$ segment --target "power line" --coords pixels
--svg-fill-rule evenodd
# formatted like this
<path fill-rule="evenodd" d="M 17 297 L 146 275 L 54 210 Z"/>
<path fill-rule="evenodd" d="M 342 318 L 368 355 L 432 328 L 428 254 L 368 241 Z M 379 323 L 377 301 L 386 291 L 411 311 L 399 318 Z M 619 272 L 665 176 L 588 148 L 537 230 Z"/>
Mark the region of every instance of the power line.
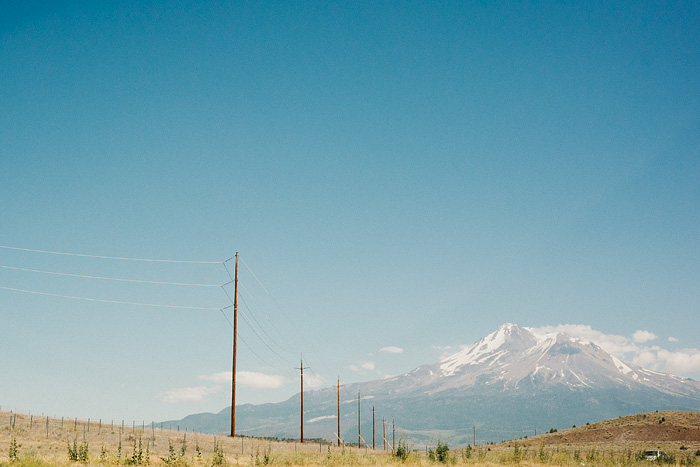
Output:
<path fill-rule="evenodd" d="M 165 285 L 182 286 L 205 287 L 221 287 L 217 284 L 207 284 L 185 283 L 158 281 L 140 280 L 136 279 L 116 278 L 99 276 L 85 275 L 39 270 L 1 265 L 0 268 L 36 273 L 79 278 L 95 279 L 104 280 L 125 282 L 153 284 Z"/>
<path fill-rule="evenodd" d="M 0 286 L 0 289 L 19 292 L 39 295 L 56 297 L 69 299 L 89 301 L 105 303 L 121 304 L 125 305 L 142 306 L 166 308 L 186 309 L 199 310 L 214 310 L 212 311 L 220 310 L 220 308 L 176 305 L 155 304 L 147 303 L 122 301 L 101 299 L 75 296 L 71 296 L 52 293 L 44 292 Z"/>
<path fill-rule="evenodd" d="M 251 352 L 254 355 L 262 362 L 268 366 L 270 367 L 274 367 L 274 365 L 272 365 L 265 360 L 256 353 L 250 346 L 242 337 L 243 336 L 238 335 L 238 337 Z M 228 317 L 224 312 L 225 309 L 232 308 L 232 306 L 227 306 L 227 307 L 219 309 L 219 310 L 222 314 L 229 324 L 232 329 L 233 325 Z"/>
<path fill-rule="evenodd" d="M 287 364 L 292 365 L 290 361 L 286 359 L 282 356 L 276 351 L 263 339 L 249 320 L 246 314 L 243 310 L 239 310 L 241 311 L 241 315 L 244 319 L 244 320 L 248 325 L 253 332 L 264 345 L 273 353 L 280 359 Z"/>
<path fill-rule="evenodd" d="M 223 261 L 199 261 L 181 260 L 159 259 L 136 258 L 126 257 L 120 257 L 75 253 L 61 252 L 45 250 L 22 248 L 3 245 L 0 245 L 0 248 L 5 249 L 20 251 L 58 255 L 69 256 L 84 257 L 102 259 L 122 260 L 131 261 L 151 262 L 172 263 L 204 264 L 221 264 Z"/>
<path fill-rule="evenodd" d="M 281 351 L 286 352 L 291 354 L 292 352 L 290 350 L 283 347 L 271 337 L 255 316 L 255 315 L 252 311 L 243 297 L 240 297 L 245 307 L 248 311 L 250 313 L 250 317 L 254 320 L 258 327 L 262 332 L 269 340 L 273 344 L 278 347 Z"/>
<path fill-rule="evenodd" d="M 227 321 L 230 327 L 233 328 L 233 324 L 232 323 L 224 312 L 225 309 L 232 308 L 232 306 L 228 306 L 224 308 L 219 309 L 221 310 L 220 311 L 223 316 Z"/>
<path fill-rule="evenodd" d="M 246 267 L 251 274 L 266 293 L 275 305 L 279 311 L 289 322 L 298 334 L 308 347 L 310 349 L 318 356 L 320 354 L 310 343 L 297 327 L 294 322 L 282 309 L 275 299 L 269 292 L 251 269 L 247 264 L 243 258 L 240 258 L 242 262 Z M 321 359 L 321 363 L 328 371 L 329 369 L 325 364 Z"/>
<path fill-rule="evenodd" d="M 292 363 L 281 355 L 271 347 L 261 335 L 257 331 L 255 327 L 250 321 L 246 313 L 241 310 L 241 315 L 246 323 L 253 332 L 264 345 L 281 360 L 286 363 L 291 365 Z M 290 352 L 281 346 L 266 332 L 264 328 L 255 317 L 252 311 L 245 300 L 241 297 L 244 305 L 250 314 L 251 318 L 256 322 L 261 332 L 265 334 L 271 342 L 283 351 Z M 258 358 L 269 366 L 273 366 L 268 363 L 260 357 L 244 342 L 246 345 Z M 224 285 L 220 286 L 230 300 L 233 299 L 226 290 Z M 225 314 L 224 316 L 232 327 L 231 322 Z M 245 288 L 242 283 L 238 283 Z M 229 306 L 224 309 L 233 307 Z M 222 310 L 223 315 L 223 309 Z"/>
<path fill-rule="evenodd" d="M 257 319 L 245 300 L 241 297 L 244 305 L 250 314 L 251 318 L 257 323 L 258 328 L 263 332 L 272 343 L 284 352 L 289 352 L 289 351 L 276 342 L 267 332 Z M 291 365 L 291 363 L 277 352 L 263 339 L 249 320 L 245 313 L 242 313 L 243 318 L 251 329 L 264 345 L 277 356 L 281 360 Z M 225 284 L 221 286 L 221 288 L 230 300 L 231 297 L 225 288 Z M 248 294 L 251 298 L 255 299 L 245 287 L 243 283 L 239 282 L 242 287 Z M 229 277 L 232 278 L 229 270 L 226 264 L 227 260 L 223 264 Z M 250 268 L 248 268 L 249 272 Z"/>

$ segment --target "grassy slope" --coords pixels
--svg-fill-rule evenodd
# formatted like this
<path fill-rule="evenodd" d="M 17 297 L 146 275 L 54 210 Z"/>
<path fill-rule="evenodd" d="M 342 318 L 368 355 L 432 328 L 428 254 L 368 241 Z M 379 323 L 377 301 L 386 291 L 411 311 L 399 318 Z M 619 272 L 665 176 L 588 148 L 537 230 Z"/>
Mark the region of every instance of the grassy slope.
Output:
<path fill-rule="evenodd" d="M 212 465 L 215 441 L 221 446 L 228 462 L 234 465 L 274 465 L 347 465 L 362 466 L 391 465 L 434 465 L 423 453 L 413 453 L 404 463 L 382 451 L 373 452 L 369 449 L 345 448 L 308 441 L 304 445 L 249 438 L 216 437 L 209 435 L 136 427 L 113 427 L 107 424 L 79 422 L 49 419 L 48 437 L 45 418 L 17 415 L 12 428 L 12 414 L 0 411 L 0 465 L 27 466 L 55 465 L 59 466 L 82 465 L 68 462 L 68 445 L 76 440 L 79 446 L 83 439 L 83 430 L 90 450 L 90 465 L 122 465 L 134 453 L 134 442 L 141 438 L 143 450 L 150 449 L 150 465 L 167 465 L 161 458 L 167 458 L 171 444 L 178 453 L 185 441 L 187 451 L 180 465 L 199 466 Z M 644 461 L 634 461 L 636 453 L 643 450 L 660 448 L 675 456 L 677 461 L 691 459 L 695 462 L 695 452 L 700 450 L 700 412 L 655 412 L 600 422 L 590 425 L 496 445 L 477 447 L 467 459 L 467 451 L 462 449 L 450 451 L 452 465 L 509 465 L 516 464 L 533 466 L 558 465 L 649 465 Z M 12 435 L 17 441 L 20 460 L 9 465 L 9 451 Z M 122 456 L 117 457 L 120 438 L 122 446 Z M 106 453 L 104 461 L 100 456 L 103 446 Z"/>

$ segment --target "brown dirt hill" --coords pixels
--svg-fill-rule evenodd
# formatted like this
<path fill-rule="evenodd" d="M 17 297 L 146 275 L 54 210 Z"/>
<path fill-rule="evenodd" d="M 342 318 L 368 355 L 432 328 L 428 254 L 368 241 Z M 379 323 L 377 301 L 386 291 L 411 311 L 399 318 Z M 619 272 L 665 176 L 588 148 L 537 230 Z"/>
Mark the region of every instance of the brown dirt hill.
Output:
<path fill-rule="evenodd" d="M 677 442 L 700 443 L 700 412 L 662 411 L 628 416 L 604 421 L 588 425 L 546 434 L 536 437 L 548 444 L 554 444 L 569 443 L 573 444 L 597 442 L 606 443 L 645 442 Z"/>
<path fill-rule="evenodd" d="M 513 441 L 495 446 L 495 450 L 513 449 L 514 443 L 522 447 L 538 449 L 543 446 L 558 451 L 582 450 L 586 452 L 635 453 L 649 449 L 661 449 L 680 458 L 693 457 L 700 451 L 700 412 L 670 411 L 659 411 L 622 417 L 591 424 Z"/>

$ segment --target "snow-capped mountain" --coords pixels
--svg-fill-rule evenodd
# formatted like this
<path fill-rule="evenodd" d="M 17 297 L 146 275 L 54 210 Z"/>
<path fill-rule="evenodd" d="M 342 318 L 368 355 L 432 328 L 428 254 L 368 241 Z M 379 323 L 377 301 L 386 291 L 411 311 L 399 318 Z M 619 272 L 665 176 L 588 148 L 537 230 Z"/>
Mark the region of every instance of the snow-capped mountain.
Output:
<path fill-rule="evenodd" d="M 474 426 L 478 432 L 477 441 L 510 439 L 555 427 L 562 428 L 629 414 L 660 410 L 700 410 L 700 384 L 691 380 L 652 371 L 618 360 L 593 343 L 573 339 L 563 334 L 538 334 L 534 330 L 513 324 L 504 324 L 499 329 L 460 351 L 434 364 L 421 366 L 406 374 L 386 379 L 347 385 L 341 389 L 341 434 L 349 440 L 357 439 L 357 392 L 361 392 L 365 407 L 375 406 L 379 416 L 396 418 L 398 430 L 414 443 L 427 442 L 436 436 L 449 437 L 454 444 L 466 444 L 472 439 Z M 298 437 L 298 395 L 283 403 L 236 407 L 240 433 L 261 436 Z M 306 436 L 334 439 L 337 428 L 336 388 L 305 392 Z M 199 431 L 225 432 L 230 414 L 229 407 L 218 414 L 202 414 L 188 417 L 178 423 Z M 371 432 L 372 419 L 363 415 L 362 433 Z"/>
<path fill-rule="evenodd" d="M 560 333 L 536 334 L 534 330 L 509 323 L 503 325 L 495 332 L 481 339 L 465 349 L 439 362 L 440 376 L 455 379 L 456 385 L 464 385 L 474 381 L 477 376 L 487 374 L 493 375 L 493 380 L 488 384 L 501 384 L 506 388 L 532 388 L 540 390 L 547 386 L 558 384 L 572 388 L 602 388 L 624 385 L 630 389 L 638 385 L 655 389 L 669 394 L 684 395 L 698 394 L 699 385 L 691 380 L 644 369 L 638 366 L 624 362 L 609 354 L 594 343 L 577 340 Z"/>

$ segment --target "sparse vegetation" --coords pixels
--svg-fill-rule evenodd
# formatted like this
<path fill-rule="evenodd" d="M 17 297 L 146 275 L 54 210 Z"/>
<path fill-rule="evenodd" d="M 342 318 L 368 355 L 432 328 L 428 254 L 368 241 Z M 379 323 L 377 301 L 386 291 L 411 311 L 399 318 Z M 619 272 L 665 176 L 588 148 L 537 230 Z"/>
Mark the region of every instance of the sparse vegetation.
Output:
<path fill-rule="evenodd" d="M 77 441 L 78 440 L 74 439 L 72 447 L 69 442 L 68 447 L 68 457 L 70 461 L 75 462 L 87 463 L 89 456 L 89 449 L 88 444 L 85 440 L 80 446 L 77 445 Z"/>
<path fill-rule="evenodd" d="M 410 448 L 407 447 L 406 442 L 402 437 L 398 442 L 398 446 L 394 452 L 394 456 L 398 458 L 403 462 L 407 460 L 410 453 Z"/>
<path fill-rule="evenodd" d="M 443 441 L 438 440 L 436 449 L 429 448 L 428 453 L 429 460 L 445 463 L 448 461 L 449 448 L 447 444 L 442 442 Z"/>
<path fill-rule="evenodd" d="M 413 451 L 403 436 L 398 440 L 395 452 L 346 446 L 340 447 L 324 442 L 320 450 L 318 442 L 304 444 L 246 437 L 222 438 L 187 432 L 190 448 L 184 456 L 185 433 L 174 431 L 120 429 L 116 426 L 111 430 L 86 430 L 86 442 L 82 445 L 72 422 L 64 428 L 59 418 L 47 437 L 43 424 L 39 430 L 35 419 L 33 430 L 29 429 L 30 418 L 17 415 L 17 425 L 0 421 L 0 467 L 73 467 L 77 465 L 99 465 L 105 467 L 132 465 L 211 467 L 237 465 L 253 467 L 271 466 L 348 467 L 374 467 L 444 465 L 470 466 L 479 465 L 527 465 L 532 467 L 579 466 L 583 463 L 588 467 L 648 467 L 652 465 L 698 466 L 700 454 L 700 414 L 663 412 L 658 414 L 627 416 L 572 429 L 567 429 L 502 443 L 490 443 L 479 446 L 464 445 L 451 452 L 442 440 L 428 450 Z M 616 433 L 628 434 L 637 427 L 642 427 L 649 441 L 620 441 Z M 650 463 L 643 454 L 648 449 L 659 449 L 669 454 L 668 458 Z M 126 443 L 124 453 L 117 449 L 121 442 Z M 95 452 L 89 455 L 87 442 L 92 445 Z M 666 420 L 659 425 L 660 415 Z M 65 456 L 67 443 L 69 455 Z"/>
<path fill-rule="evenodd" d="M 229 464 L 224 455 L 222 446 L 215 443 L 214 451 L 214 455 L 212 459 L 212 467 L 219 466 L 228 466 Z"/>
<path fill-rule="evenodd" d="M 16 438 L 13 434 L 11 438 L 9 449 L 9 458 L 10 462 L 14 462 L 17 461 L 18 457 L 18 450 Z"/>
<path fill-rule="evenodd" d="M 135 439 L 134 438 L 133 452 L 132 456 L 124 461 L 126 465 L 141 465 L 149 463 L 145 462 L 144 455 L 142 447 L 142 441 L 140 436 L 138 442 L 138 447 Z"/>

